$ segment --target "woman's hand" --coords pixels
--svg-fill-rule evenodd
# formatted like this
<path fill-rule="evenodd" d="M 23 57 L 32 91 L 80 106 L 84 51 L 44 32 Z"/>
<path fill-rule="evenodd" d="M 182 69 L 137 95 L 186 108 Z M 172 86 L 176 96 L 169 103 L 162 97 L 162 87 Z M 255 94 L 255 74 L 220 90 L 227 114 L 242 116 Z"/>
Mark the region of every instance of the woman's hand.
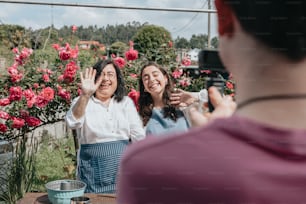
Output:
<path fill-rule="evenodd" d="M 236 103 L 234 102 L 232 97 L 227 95 L 223 97 L 216 87 L 210 87 L 208 91 L 209 96 L 211 102 L 214 107 L 214 111 L 210 113 L 211 112 L 200 113 L 196 107 L 192 106 L 190 107 L 188 111 L 190 123 L 191 122 L 192 127 L 201 126 L 214 119 L 218 118 L 222 118 L 229 117 L 233 114 L 236 109 Z"/>
<path fill-rule="evenodd" d="M 97 89 L 100 85 L 102 81 L 102 79 L 101 75 L 95 83 L 96 70 L 91 67 L 92 68 L 86 68 L 84 73 L 81 72 L 80 74 L 81 82 L 82 94 L 85 96 L 89 97 L 95 93 Z"/>
<path fill-rule="evenodd" d="M 189 106 L 194 103 L 197 99 L 191 92 L 189 92 L 179 89 L 175 88 L 175 90 L 171 93 L 170 98 L 170 104 L 176 106 L 181 107 L 185 107 Z"/>

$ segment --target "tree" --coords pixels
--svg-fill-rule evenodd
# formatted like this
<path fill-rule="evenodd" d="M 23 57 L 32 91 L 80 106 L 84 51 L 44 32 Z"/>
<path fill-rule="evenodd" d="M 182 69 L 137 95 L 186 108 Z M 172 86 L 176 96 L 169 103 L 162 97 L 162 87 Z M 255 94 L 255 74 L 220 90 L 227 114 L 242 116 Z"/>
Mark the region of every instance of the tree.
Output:
<path fill-rule="evenodd" d="M 189 42 L 186 38 L 182 37 L 182 38 L 178 36 L 175 40 L 175 48 L 182 48 L 187 49 L 185 48 L 190 48 L 190 46 Z"/>
<path fill-rule="evenodd" d="M 172 46 L 172 40 L 170 32 L 168 31 L 164 28 L 159 26 L 153 25 L 147 25 L 143 27 L 135 34 L 133 38 L 134 44 L 134 48 L 139 51 L 141 55 L 151 61 L 155 61 L 160 64 L 170 64 L 170 62 L 174 60 L 176 56 L 175 52 Z M 167 55 L 163 54 L 167 53 Z M 166 56 L 168 57 L 163 57 Z"/>
<path fill-rule="evenodd" d="M 29 35 L 29 34 L 25 28 L 21 26 L 17 25 L 0 25 L 0 42 L 10 49 L 14 48 L 19 46 L 28 47 L 31 45 L 31 41 Z"/>
<path fill-rule="evenodd" d="M 124 52 L 128 49 L 128 46 L 123 42 L 118 42 L 120 41 L 113 43 L 110 48 L 110 54 L 114 54 L 118 56 L 124 56 Z"/>
<path fill-rule="evenodd" d="M 212 38 L 211 41 L 211 46 L 214 48 L 218 48 L 219 42 L 218 36 L 217 38 L 216 36 Z"/>
<path fill-rule="evenodd" d="M 190 45 L 192 49 L 196 48 L 203 49 L 207 48 L 208 40 L 208 36 L 203 34 L 197 35 L 193 34 L 190 40 Z"/>

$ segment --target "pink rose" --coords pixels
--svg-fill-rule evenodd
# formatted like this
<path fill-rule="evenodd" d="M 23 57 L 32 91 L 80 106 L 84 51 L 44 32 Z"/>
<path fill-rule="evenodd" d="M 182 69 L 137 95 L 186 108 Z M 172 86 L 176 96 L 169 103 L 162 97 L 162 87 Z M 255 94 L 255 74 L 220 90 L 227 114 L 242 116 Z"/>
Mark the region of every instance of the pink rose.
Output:
<path fill-rule="evenodd" d="M 25 118 L 29 116 L 29 112 L 26 110 L 23 109 L 19 111 L 19 113 L 21 118 Z"/>
<path fill-rule="evenodd" d="M 44 97 L 42 98 L 48 101 L 50 101 L 54 99 L 54 91 L 51 87 L 47 87 L 45 88 L 41 91 L 40 96 Z"/>
<path fill-rule="evenodd" d="M 58 81 L 59 82 L 63 82 L 64 81 L 64 77 L 65 76 L 62 75 L 58 76 L 57 82 Z"/>
<path fill-rule="evenodd" d="M 6 120 L 10 118 L 10 116 L 7 112 L 0 110 L 0 118 Z"/>
<path fill-rule="evenodd" d="M 180 77 L 183 73 L 183 72 L 177 69 L 173 72 L 172 71 L 172 75 L 175 79 L 180 78 Z"/>
<path fill-rule="evenodd" d="M 72 28 L 71 28 L 73 33 L 75 33 L 77 30 L 77 26 L 75 25 L 73 25 Z"/>
<path fill-rule="evenodd" d="M 44 108 L 42 107 L 48 106 L 46 105 L 50 102 L 46 100 L 43 96 L 40 95 L 36 97 L 36 99 L 35 104 L 40 108 Z"/>
<path fill-rule="evenodd" d="M 182 60 L 182 64 L 185 66 L 190 66 L 191 65 L 191 61 L 188 57 L 184 57 Z"/>
<path fill-rule="evenodd" d="M 125 60 L 121 57 L 116 57 L 114 60 L 114 61 L 118 67 L 122 69 L 125 65 L 126 64 Z"/>
<path fill-rule="evenodd" d="M 21 81 L 22 77 L 23 79 L 23 74 L 19 73 L 21 74 L 12 74 L 11 76 L 11 80 L 13 83 Z"/>
<path fill-rule="evenodd" d="M 226 83 L 226 87 L 229 89 L 234 89 L 234 87 L 233 83 L 232 83 L 228 81 Z"/>
<path fill-rule="evenodd" d="M 38 83 L 34 83 L 33 86 L 35 89 L 39 88 L 39 84 Z"/>
<path fill-rule="evenodd" d="M 130 75 L 131 77 L 136 79 L 138 76 L 137 74 L 131 73 Z"/>
<path fill-rule="evenodd" d="M 64 89 L 60 89 L 58 93 L 59 96 L 64 99 L 68 101 L 70 100 L 71 96 L 69 92 Z"/>
<path fill-rule="evenodd" d="M 15 87 L 10 87 L 9 91 L 10 93 L 9 100 L 12 101 L 18 101 L 22 99 L 22 88 L 19 86 Z"/>
<path fill-rule="evenodd" d="M 12 117 L 12 122 L 13 120 L 12 127 L 13 128 L 19 129 L 22 128 L 25 124 L 25 123 L 24 119 L 15 117 Z"/>
<path fill-rule="evenodd" d="M 50 80 L 49 75 L 47 74 L 43 74 L 42 78 L 44 82 L 49 82 Z"/>
<path fill-rule="evenodd" d="M 12 102 L 7 98 L 2 98 L 4 99 L 0 99 L 0 106 L 6 106 L 10 104 Z"/>
<path fill-rule="evenodd" d="M 55 50 L 59 50 L 60 46 L 59 44 L 53 44 L 52 46 Z"/>

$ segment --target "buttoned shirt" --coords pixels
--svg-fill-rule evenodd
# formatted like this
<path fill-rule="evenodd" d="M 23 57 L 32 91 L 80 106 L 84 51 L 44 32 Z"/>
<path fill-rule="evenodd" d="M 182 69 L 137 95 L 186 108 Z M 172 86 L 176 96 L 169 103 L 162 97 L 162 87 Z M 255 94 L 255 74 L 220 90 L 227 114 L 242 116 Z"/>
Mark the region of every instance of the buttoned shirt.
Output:
<path fill-rule="evenodd" d="M 122 140 L 126 140 L 130 139 L 133 141 L 137 141 L 143 139 L 145 136 L 145 132 L 141 121 L 139 115 L 133 102 L 129 97 L 125 96 L 121 102 L 117 102 L 113 97 L 108 105 L 108 106 L 103 104 L 102 102 L 93 96 L 92 96 L 89 101 L 86 108 L 84 116 L 77 120 L 73 115 L 72 110 L 77 101 L 79 97 L 75 98 L 72 103 L 70 110 L 66 113 L 66 121 L 69 127 L 76 130 L 80 144 L 89 144 L 113 141 Z"/>

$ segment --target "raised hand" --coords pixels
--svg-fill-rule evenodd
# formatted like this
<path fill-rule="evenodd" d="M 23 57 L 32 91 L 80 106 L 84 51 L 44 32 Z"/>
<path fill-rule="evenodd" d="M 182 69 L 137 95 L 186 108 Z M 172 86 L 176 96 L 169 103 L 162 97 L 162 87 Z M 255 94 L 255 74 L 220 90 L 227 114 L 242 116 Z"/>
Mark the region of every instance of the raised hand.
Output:
<path fill-rule="evenodd" d="M 100 85 L 102 81 L 102 79 L 101 75 L 95 83 L 96 70 L 92 68 L 86 68 L 84 73 L 81 72 L 80 74 L 81 82 L 82 94 L 89 97 L 94 94 L 97 89 Z"/>
<path fill-rule="evenodd" d="M 170 96 L 170 103 L 175 106 L 182 107 L 186 107 L 194 103 L 196 99 L 191 92 L 184 91 L 180 89 L 174 89 L 176 90 L 172 92 Z"/>

